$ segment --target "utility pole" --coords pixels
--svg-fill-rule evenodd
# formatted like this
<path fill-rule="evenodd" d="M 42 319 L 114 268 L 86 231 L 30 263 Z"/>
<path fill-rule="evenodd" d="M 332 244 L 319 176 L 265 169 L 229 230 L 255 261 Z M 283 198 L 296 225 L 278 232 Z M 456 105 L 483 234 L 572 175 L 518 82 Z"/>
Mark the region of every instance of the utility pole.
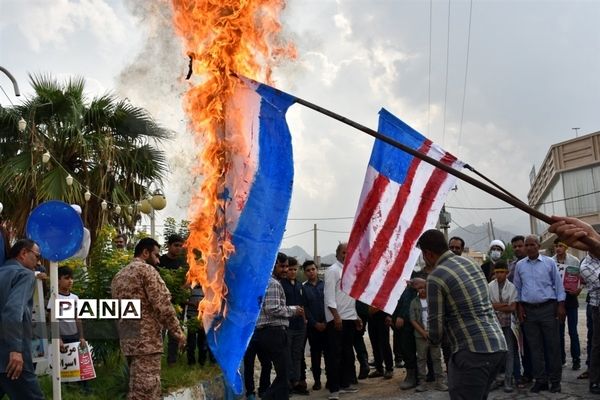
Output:
<path fill-rule="evenodd" d="M 443 230 L 446 241 L 447 243 L 448 239 L 448 234 L 449 224 L 451 221 L 451 214 L 447 212 L 445 208 L 445 203 L 440 211 L 440 212 L 438 220 L 438 229 L 442 229 Z"/>
<path fill-rule="evenodd" d="M 492 240 L 493 240 L 497 239 L 495 238 L 495 234 L 493 226 L 493 222 L 491 218 L 490 219 L 490 223 L 489 221 L 490 227 L 490 228 Z"/>
<path fill-rule="evenodd" d="M 314 255 L 314 261 L 317 266 L 317 269 L 321 268 L 320 267 L 320 258 L 318 257 L 317 240 L 317 224 L 315 223 L 313 227 L 314 248 L 313 257 Z"/>
<path fill-rule="evenodd" d="M 576 139 L 578 136 L 578 130 L 581 128 L 577 127 L 573 127 L 575 128 L 570 128 L 575 131 Z"/>

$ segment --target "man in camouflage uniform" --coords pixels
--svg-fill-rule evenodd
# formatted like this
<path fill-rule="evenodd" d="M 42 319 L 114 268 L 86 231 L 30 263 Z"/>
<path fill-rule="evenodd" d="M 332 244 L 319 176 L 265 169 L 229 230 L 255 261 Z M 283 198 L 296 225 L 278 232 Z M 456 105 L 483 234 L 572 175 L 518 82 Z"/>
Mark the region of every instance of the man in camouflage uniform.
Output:
<path fill-rule="evenodd" d="M 168 329 L 178 340 L 182 349 L 185 345 L 186 338 L 182 331 L 174 309 L 170 302 L 171 296 L 164 282 L 155 268 L 159 261 L 159 245 L 153 238 L 144 238 L 136 245 L 132 262 L 116 274 L 111 285 L 113 299 L 140 299 L 141 307 L 141 320 L 128 319 L 119 320 L 120 345 L 129 365 L 129 390 L 127 400 L 152 400 L 161 398 L 160 374 L 163 345 L 161 329 Z"/>

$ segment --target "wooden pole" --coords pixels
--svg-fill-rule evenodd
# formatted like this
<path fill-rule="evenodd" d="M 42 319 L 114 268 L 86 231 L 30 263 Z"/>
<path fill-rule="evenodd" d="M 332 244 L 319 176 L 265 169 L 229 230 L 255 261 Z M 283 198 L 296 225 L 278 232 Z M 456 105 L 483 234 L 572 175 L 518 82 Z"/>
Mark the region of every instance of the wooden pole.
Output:
<path fill-rule="evenodd" d="M 314 224 L 313 229 L 313 235 L 314 245 L 313 249 L 314 249 L 313 253 L 315 265 L 317 266 L 317 270 L 320 266 L 320 261 L 318 257 L 317 240 L 317 224 Z"/>
<path fill-rule="evenodd" d="M 55 300 L 58 299 L 58 262 L 52 261 L 50 264 L 50 301 L 52 305 L 51 310 L 51 316 L 50 320 L 51 326 L 51 357 L 50 364 L 52 367 L 52 376 L 53 400 L 62 400 L 61 391 L 60 360 L 60 340 L 59 323 L 56 317 L 57 316 L 57 312 Z"/>
<path fill-rule="evenodd" d="M 408 153 L 458 178 L 515 207 L 544 222 L 551 224 L 554 222 L 551 217 L 531 207 L 527 204 L 515 197 L 502 192 L 447 165 L 405 145 L 393 139 L 367 127 L 356 122 L 331 111 L 300 98 L 295 97 L 297 103 L 330 117 L 361 131 L 390 145 Z"/>

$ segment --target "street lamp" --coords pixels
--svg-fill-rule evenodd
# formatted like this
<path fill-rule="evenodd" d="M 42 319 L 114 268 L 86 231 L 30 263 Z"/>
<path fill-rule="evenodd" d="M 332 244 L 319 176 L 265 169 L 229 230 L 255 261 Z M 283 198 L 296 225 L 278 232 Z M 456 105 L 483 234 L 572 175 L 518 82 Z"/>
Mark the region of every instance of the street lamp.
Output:
<path fill-rule="evenodd" d="M 25 131 L 27 124 L 27 123 L 23 117 L 21 117 L 18 122 L 18 128 L 19 132 L 23 133 Z"/>
<path fill-rule="evenodd" d="M 0 72 L 2 72 L 10 79 L 13 84 L 14 92 L 15 92 L 15 96 L 19 97 L 20 96 L 20 92 L 18 84 L 16 80 L 10 72 L 5 68 L 1 66 L 0 67 Z"/>
<path fill-rule="evenodd" d="M 155 239 L 155 211 L 159 211 L 165 208 L 167 203 L 166 198 L 161 189 L 156 189 L 151 196 L 149 196 L 145 199 L 142 200 L 139 204 L 139 210 L 143 213 L 149 215 L 150 223 L 151 237 Z"/>

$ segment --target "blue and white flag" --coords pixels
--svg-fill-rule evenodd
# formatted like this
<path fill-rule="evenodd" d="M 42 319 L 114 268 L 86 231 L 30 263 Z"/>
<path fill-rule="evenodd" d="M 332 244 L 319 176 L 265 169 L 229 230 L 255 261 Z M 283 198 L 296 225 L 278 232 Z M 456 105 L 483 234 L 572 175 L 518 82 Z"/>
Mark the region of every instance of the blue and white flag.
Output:
<path fill-rule="evenodd" d="M 241 77 L 242 82 L 237 86 L 226 107 L 225 135 L 236 146 L 231 153 L 230 165 L 225 178 L 225 187 L 223 195 L 227 199 L 225 213 L 227 235 L 235 249 L 225 264 L 226 303 L 222 315 L 204 315 L 203 320 L 209 346 L 222 369 L 227 382 L 238 395 L 244 389 L 238 369 L 252 335 L 285 228 L 291 199 L 294 170 L 293 163 L 291 138 L 285 117 L 286 111 L 294 102 L 296 98 L 262 84 Z"/>

